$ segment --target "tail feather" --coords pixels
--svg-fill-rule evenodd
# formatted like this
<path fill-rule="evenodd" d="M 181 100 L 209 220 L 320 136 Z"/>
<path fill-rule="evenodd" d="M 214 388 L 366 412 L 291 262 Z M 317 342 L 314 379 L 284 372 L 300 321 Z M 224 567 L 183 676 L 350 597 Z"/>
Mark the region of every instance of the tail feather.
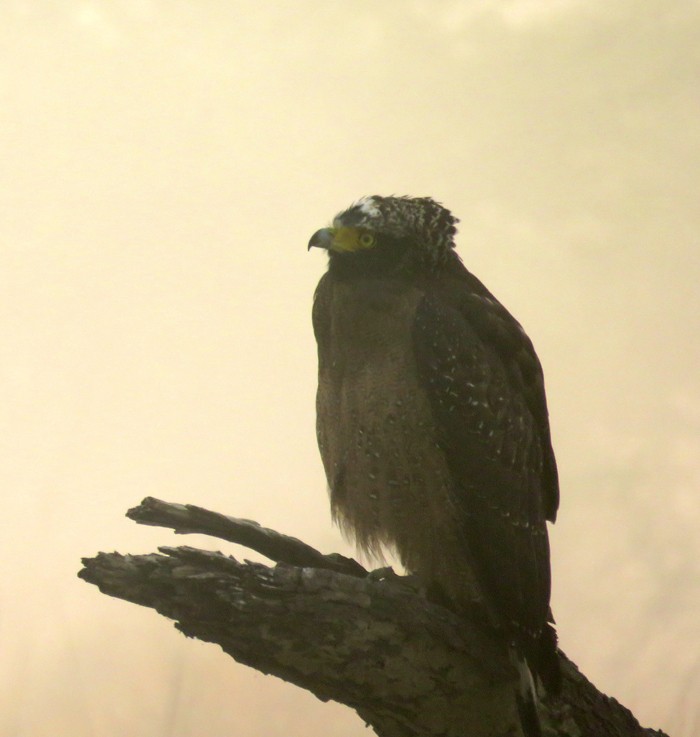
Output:
<path fill-rule="evenodd" d="M 562 677 L 560 663 L 557 651 L 557 635 L 553 626 L 546 624 L 541 633 L 538 644 L 535 660 L 532 664 L 534 670 L 548 694 L 555 695 L 561 693 L 562 683 Z"/>
<path fill-rule="evenodd" d="M 511 659 L 520 675 L 516 693 L 516 702 L 524 737 L 542 737 L 542 728 L 539 709 L 538 686 L 542 686 L 548 695 L 557 695 L 561 692 L 562 677 L 557 647 L 557 635 L 554 627 L 547 623 L 542 630 L 538 640 L 517 644 L 517 640 L 510 647 Z"/>
<path fill-rule="evenodd" d="M 523 732 L 526 737 L 542 737 L 542 729 L 539 714 L 539 703 L 535 683 L 527 661 L 524 656 L 514 645 L 510 651 L 512 660 L 518 671 L 519 679 L 516 694 L 516 703 Z"/>

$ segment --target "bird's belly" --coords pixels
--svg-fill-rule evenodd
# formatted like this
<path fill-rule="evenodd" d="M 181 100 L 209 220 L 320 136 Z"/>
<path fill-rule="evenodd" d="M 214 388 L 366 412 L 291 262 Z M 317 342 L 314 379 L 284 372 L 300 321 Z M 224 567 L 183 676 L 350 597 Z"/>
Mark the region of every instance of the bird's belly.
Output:
<path fill-rule="evenodd" d="M 354 536 L 360 546 L 370 552 L 380 543 L 400 545 L 404 527 L 422 516 L 437 522 L 437 515 L 446 516 L 450 501 L 450 477 L 431 422 L 427 401 L 419 389 L 385 365 L 374 365 L 345 378 L 328 414 L 319 412 L 319 442 L 327 462 L 327 472 L 333 509 L 345 529 Z"/>
<path fill-rule="evenodd" d="M 406 340 L 388 344 L 381 357 L 374 354 L 365 362 L 360 362 L 341 377 L 321 374 L 319 378 L 318 437 L 330 489 L 332 511 L 341 528 L 365 554 L 381 557 L 382 548 L 395 549 L 406 569 L 419 575 L 429 585 L 438 587 L 457 605 L 468 605 L 482 600 L 455 501 L 451 475 L 442 450 L 427 395 L 419 385 L 412 355 L 402 348 L 411 344 Z"/>

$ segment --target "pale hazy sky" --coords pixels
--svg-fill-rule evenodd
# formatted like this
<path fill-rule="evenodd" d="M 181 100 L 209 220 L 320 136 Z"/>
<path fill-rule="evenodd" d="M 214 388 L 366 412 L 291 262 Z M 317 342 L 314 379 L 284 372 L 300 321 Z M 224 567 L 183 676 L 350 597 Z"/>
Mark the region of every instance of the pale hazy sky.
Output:
<path fill-rule="evenodd" d="M 4 0 L 0 3 L 0 479 L 4 511 L 0 520 L 0 737 L 197 737 L 358 736 L 367 732 L 355 714 L 234 664 L 216 648 L 184 639 L 167 621 L 144 609 L 103 596 L 74 577 L 81 557 L 104 549 L 136 553 L 183 542 L 220 547 L 205 538 L 176 539 L 165 530 L 136 527 L 122 515 L 145 495 L 200 504 L 292 533 L 327 551 L 351 552 L 331 525 L 314 431 L 315 348 L 309 319 L 312 291 L 324 267 L 323 254 L 305 252 L 309 235 L 354 199 L 372 193 L 432 195 L 462 218 L 458 247 L 466 263 L 526 326 L 544 364 L 562 491 L 561 518 L 553 530 L 554 606 L 562 647 L 597 685 L 629 706 L 644 723 L 683 737 L 700 734 L 700 297 L 700 207 L 700 3 L 689 0 L 564 0 L 358 1 Z"/>

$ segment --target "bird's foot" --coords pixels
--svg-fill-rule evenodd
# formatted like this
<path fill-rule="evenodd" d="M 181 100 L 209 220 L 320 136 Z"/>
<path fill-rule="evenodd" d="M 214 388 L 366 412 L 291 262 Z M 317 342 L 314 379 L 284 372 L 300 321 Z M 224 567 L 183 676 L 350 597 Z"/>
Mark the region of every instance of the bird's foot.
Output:
<path fill-rule="evenodd" d="M 425 595 L 425 588 L 421 583 L 418 576 L 412 574 L 406 575 L 398 575 L 390 565 L 372 570 L 366 575 L 369 580 L 381 582 L 388 582 L 394 585 L 401 586 L 421 595 Z"/>

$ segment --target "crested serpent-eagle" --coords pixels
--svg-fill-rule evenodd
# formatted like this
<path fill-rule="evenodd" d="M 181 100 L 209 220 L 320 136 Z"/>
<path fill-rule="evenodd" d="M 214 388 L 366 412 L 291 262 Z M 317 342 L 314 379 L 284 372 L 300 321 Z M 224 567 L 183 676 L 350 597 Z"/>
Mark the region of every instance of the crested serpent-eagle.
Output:
<path fill-rule="evenodd" d="M 559 498 L 557 470 L 551 441 L 542 370 L 532 344 L 518 322 L 464 265 L 454 249 L 457 218 L 431 198 L 369 196 L 361 199 L 312 236 L 309 246 L 328 250 L 328 269 L 318 284 L 313 304 L 313 324 L 318 346 L 317 434 L 335 519 L 365 553 L 379 555 L 383 546 L 395 550 L 406 569 L 418 576 L 427 589 L 458 612 L 470 613 L 501 633 L 547 690 L 556 691 L 559 682 L 556 637 L 550 622 L 550 563 L 546 521 L 555 521 Z"/>

